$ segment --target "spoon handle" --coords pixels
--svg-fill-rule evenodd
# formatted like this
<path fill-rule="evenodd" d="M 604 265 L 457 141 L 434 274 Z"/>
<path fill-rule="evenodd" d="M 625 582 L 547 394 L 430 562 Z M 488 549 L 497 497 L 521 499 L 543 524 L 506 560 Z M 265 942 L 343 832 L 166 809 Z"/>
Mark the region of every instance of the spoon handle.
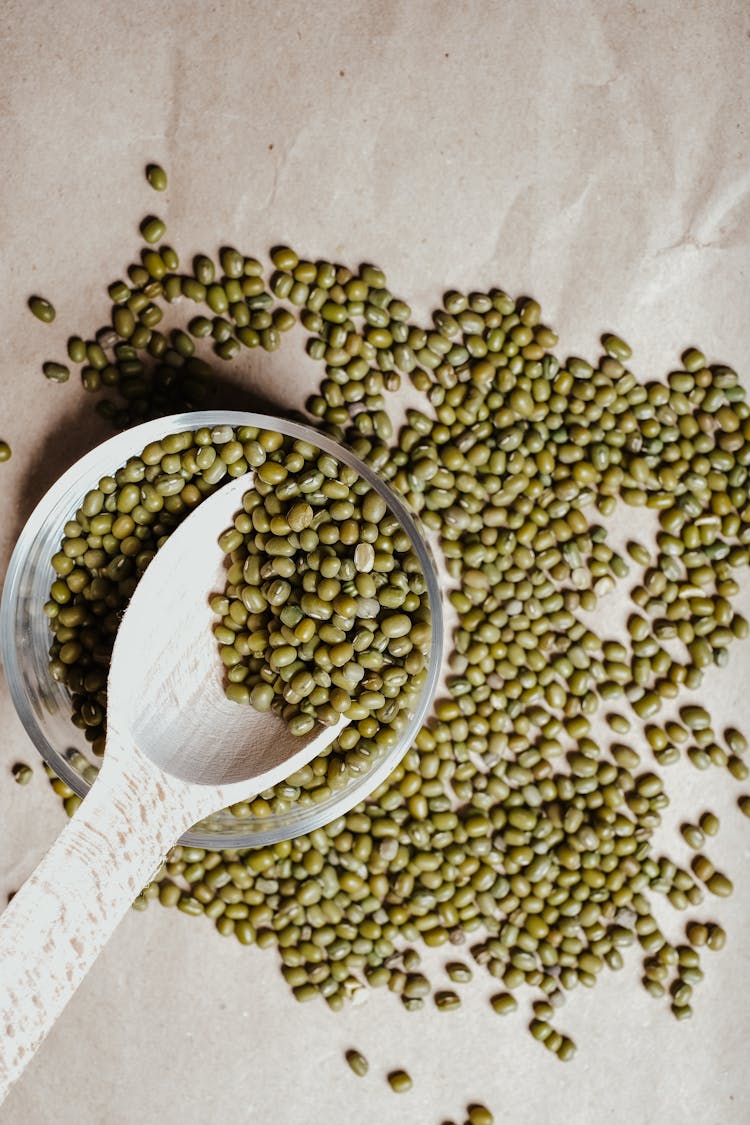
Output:
<path fill-rule="evenodd" d="M 153 876 L 168 849 L 197 818 L 188 801 L 181 801 L 166 778 L 161 778 L 135 748 L 118 749 L 121 757 L 127 753 L 127 772 L 109 759 L 77 812 L 0 917 L 0 1102 L 25 1067 L 136 897 Z"/>

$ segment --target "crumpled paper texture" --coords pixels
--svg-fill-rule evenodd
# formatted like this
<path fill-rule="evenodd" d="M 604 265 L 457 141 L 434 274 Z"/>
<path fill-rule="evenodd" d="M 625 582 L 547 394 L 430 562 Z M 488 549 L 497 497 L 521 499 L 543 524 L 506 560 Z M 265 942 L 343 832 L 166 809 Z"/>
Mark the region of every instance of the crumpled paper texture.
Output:
<path fill-rule="evenodd" d="M 599 334 L 615 329 L 634 346 L 633 369 L 643 379 L 663 377 L 690 343 L 736 368 L 749 384 L 750 162 L 750 10 L 740 0 L 627 2 L 487 2 L 224 3 L 66 0 L 50 6 L 6 0 L 0 19 L 0 147 L 4 156 L 0 195 L 0 437 L 12 443 L 13 459 L 0 467 L 0 564 L 4 568 L 23 522 L 50 482 L 108 430 L 77 383 L 45 384 L 40 362 L 63 357 L 66 336 L 102 325 L 110 307 L 105 286 L 121 274 L 138 248 L 138 221 L 149 210 L 163 215 L 182 258 L 229 243 L 256 255 L 287 241 L 307 256 L 380 263 L 392 289 L 426 319 L 446 288 L 498 286 L 535 296 L 560 336 L 559 354 L 597 355 Z M 557 1022 L 580 1043 L 576 1062 L 562 1067 L 525 1034 L 526 1011 L 501 1021 L 486 1003 L 493 983 L 479 972 L 458 1013 L 406 1013 L 390 994 L 370 993 L 365 1004 L 334 1016 L 321 1003 L 299 1008 L 278 975 L 276 956 L 220 939 L 208 925 L 156 907 L 126 920 L 0 1112 L 2 1125 L 115 1125 L 272 1120 L 278 1125 L 426 1125 L 465 1120 L 467 1103 L 484 1101 L 499 1121 L 526 1125 L 680 1125 L 689 1120 L 738 1125 L 747 1118 L 750 961 L 749 839 L 729 781 L 685 770 L 671 788 L 690 815 L 712 806 L 724 822 L 711 854 L 738 886 L 717 912 L 730 935 L 725 953 L 707 957 L 691 1023 L 678 1024 L 638 986 L 635 952 L 620 974 L 605 973 L 594 991 L 573 994 Z M 0 894 L 19 884 L 61 827 L 64 818 L 2 686 Z M 275 354 L 244 358 L 233 378 L 279 409 L 299 408 L 318 376 L 296 337 Z M 750 727 L 747 650 L 737 649 L 727 673 L 708 683 L 713 708 L 738 725 Z M 34 321 L 25 304 L 34 291 L 50 297 L 59 312 L 51 327 Z M 165 164 L 171 184 L 164 196 L 153 194 L 142 174 L 150 159 Z M 415 1089 L 400 1098 L 391 1093 L 383 1075 L 399 1065 L 413 1073 Z M 370 1074 L 357 1080 L 342 1059 L 353 1044 L 369 1055 Z M 8 772 L 15 759 L 35 764 L 33 785 L 17 790 Z M 664 848 L 687 859 L 674 829 L 664 832 Z M 429 958 L 439 983 L 444 956 Z M 750 608 L 746 581 L 739 608 Z"/>

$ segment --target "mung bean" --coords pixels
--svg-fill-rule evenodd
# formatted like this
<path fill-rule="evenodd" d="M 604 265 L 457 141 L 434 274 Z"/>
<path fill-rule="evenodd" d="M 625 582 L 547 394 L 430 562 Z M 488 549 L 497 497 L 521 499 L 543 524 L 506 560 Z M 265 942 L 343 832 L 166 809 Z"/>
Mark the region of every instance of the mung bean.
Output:
<path fill-rule="evenodd" d="M 11 770 L 16 783 L 23 786 L 27 785 L 31 780 L 33 776 L 33 769 L 25 763 L 16 763 Z"/>
<path fill-rule="evenodd" d="M 162 220 L 154 216 L 149 216 L 141 222 L 140 231 L 145 241 L 150 244 L 155 244 L 161 240 L 166 232 L 166 225 Z"/>
<path fill-rule="evenodd" d="M 362 1077 L 368 1073 L 369 1068 L 369 1064 L 365 1056 L 357 1050 L 352 1048 L 346 1051 L 345 1058 L 350 1068 L 355 1075 Z"/>
<path fill-rule="evenodd" d="M 56 311 L 54 307 L 50 302 L 43 298 L 38 296 L 32 296 L 29 300 L 28 304 L 31 311 L 35 317 L 44 323 L 50 323 L 54 321 L 56 316 Z"/>
<path fill-rule="evenodd" d="M 413 1087 L 413 1080 L 407 1071 L 399 1069 L 388 1073 L 388 1082 L 392 1090 L 396 1093 L 402 1093 L 407 1092 Z"/>
<path fill-rule="evenodd" d="M 51 361 L 47 361 L 43 363 L 42 369 L 45 376 L 49 381 L 59 383 L 65 382 L 69 379 L 70 371 L 66 365 Z"/>
<path fill-rule="evenodd" d="M 474 1104 L 468 1107 L 468 1121 L 469 1125 L 494 1125 L 495 1118 L 491 1111 L 485 1106 L 480 1104 Z"/>
<path fill-rule="evenodd" d="M 167 186 L 167 174 L 163 168 L 157 164 L 149 164 L 146 169 L 146 177 L 151 187 L 155 190 L 161 192 L 166 190 Z"/>

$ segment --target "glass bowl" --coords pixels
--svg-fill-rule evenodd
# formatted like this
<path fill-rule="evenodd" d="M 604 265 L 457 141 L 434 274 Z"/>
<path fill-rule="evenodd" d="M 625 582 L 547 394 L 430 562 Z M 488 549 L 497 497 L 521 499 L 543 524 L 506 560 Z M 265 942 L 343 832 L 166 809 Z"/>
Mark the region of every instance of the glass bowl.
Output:
<path fill-rule="evenodd" d="M 0 609 L 0 651 L 11 696 L 22 723 L 43 758 L 55 772 L 80 798 L 87 794 L 97 763 L 81 731 L 72 724 L 69 691 L 51 676 L 48 665 L 52 635 L 44 609 L 55 574 L 50 561 L 60 545 L 66 522 L 73 518 L 86 492 L 150 443 L 172 433 L 220 425 L 265 427 L 315 445 L 351 467 L 380 493 L 410 538 L 425 577 L 432 624 L 426 679 L 420 693 L 415 697 L 396 743 L 372 758 L 372 764 L 316 805 L 291 804 L 287 810 L 264 816 L 237 816 L 225 809 L 195 826 L 180 842 L 206 848 L 238 848 L 270 844 L 311 831 L 346 813 L 384 781 L 412 744 L 433 698 L 442 662 L 443 620 L 439 582 L 430 549 L 415 520 L 398 496 L 366 465 L 342 445 L 312 428 L 276 416 L 236 411 L 200 411 L 167 416 L 134 427 L 102 443 L 76 462 L 50 489 L 32 513 L 17 542 L 8 567 Z"/>

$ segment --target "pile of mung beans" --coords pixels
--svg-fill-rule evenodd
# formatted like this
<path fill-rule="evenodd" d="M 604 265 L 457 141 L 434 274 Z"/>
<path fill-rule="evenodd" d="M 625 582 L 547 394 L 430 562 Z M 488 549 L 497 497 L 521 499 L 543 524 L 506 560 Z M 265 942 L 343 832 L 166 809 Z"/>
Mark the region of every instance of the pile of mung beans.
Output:
<path fill-rule="evenodd" d="M 532 992 L 531 1034 L 563 1062 L 573 1056 L 576 1044 L 556 1025 L 566 994 L 641 951 L 643 987 L 681 1019 L 690 1017 L 704 950 L 720 950 L 727 935 L 712 918 L 715 899 L 732 893 L 732 881 L 706 854 L 721 825 L 706 809 L 681 828 L 694 856 L 687 867 L 656 851 L 652 838 L 670 801 L 664 775 L 677 760 L 745 782 L 747 741 L 738 729 L 717 730 L 710 711 L 683 694 L 699 690 L 706 668 L 726 666 L 749 624 L 733 605 L 750 551 L 750 411 L 736 373 L 690 347 L 665 381 L 640 382 L 627 366 L 631 349 L 615 335 L 605 335 L 599 362 L 556 356 L 557 335 L 543 324 L 539 303 L 498 290 L 447 294 L 426 328 L 413 322 L 410 306 L 390 292 L 382 270 L 304 259 L 288 246 L 275 249 L 267 281 L 261 261 L 231 248 L 198 257 L 184 273 L 161 220 L 150 215 L 140 227 L 147 245 L 126 279 L 111 283 L 112 323 L 88 338 L 72 336 L 68 350 L 87 393 L 111 392 L 96 408 L 117 427 L 209 403 L 213 368 L 251 348 L 274 350 L 296 324 L 307 334 L 307 353 L 325 367 L 318 391 L 306 405 L 311 418 L 390 482 L 435 537 L 454 586 L 448 596 L 457 616 L 446 688 L 402 762 L 368 799 L 324 828 L 270 847 L 216 851 L 178 845 L 134 905 L 152 901 L 210 919 L 221 935 L 276 950 L 285 979 L 299 1002 L 321 997 L 335 1011 L 363 987 L 387 988 L 411 1011 L 431 1002 L 442 1012 L 460 1006 L 460 987 L 436 990 L 420 969 L 419 946 L 444 947 L 450 983 L 464 986 L 480 966 L 498 982 L 491 1006 L 501 1016 L 516 1010 L 520 991 Z M 53 651 L 52 671 L 71 685 L 75 720 L 101 750 L 106 651 L 123 605 L 160 540 L 202 494 L 180 452 L 164 439 L 156 478 L 184 477 L 173 495 L 123 469 L 98 490 L 118 497 L 100 547 L 61 549 L 48 611 L 55 624 L 82 632 Z M 609 546 L 607 520 L 625 507 L 642 509 L 658 526 L 650 546 L 632 539 L 623 554 Z M 77 582 L 101 598 L 93 646 L 100 667 L 84 671 L 76 643 L 86 648 Z M 626 631 L 611 636 L 606 599 L 629 578 L 631 609 Z M 655 916 L 664 899 L 684 921 L 684 939 L 666 936 Z M 412 406 L 395 436 L 386 397 L 402 389 Z M 143 549 L 136 512 L 159 511 L 157 541 Z M 184 327 L 161 332 L 164 303 L 188 306 Z M 216 483 L 236 466 L 214 441 Z M 49 360 L 43 370 L 53 380 L 68 379 L 69 366 Z M 52 784 L 72 813 L 79 799 L 57 778 Z M 97 530 L 99 497 L 81 506 Z M 247 683 L 249 697 L 266 706 L 270 694 Z M 150 167 L 149 181 L 162 191 L 167 177 Z M 369 715 L 351 725 L 369 739 Z M 750 817 L 750 794 L 738 797 L 738 810 Z M 601 717 L 611 734 L 596 734 Z"/>
<path fill-rule="evenodd" d="M 211 603 L 222 619 L 215 631 L 229 682 L 225 694 L 235 702 L 251 704 L 258 711 L 278 710 L 293 734 L 307 735 L 317 722 L 332 726 L 344 713 L 353 725 L 341 736 L 356 768 L 364 767 L 359 738 L 396 739 L 399 715 L 424 686 L 431 629 L 424 576 L 410 539 L 380 494 L 347 465 L 305 441 L 275 438 L 280 456 L 275 459 L 260 442 L 234 443 L 234 455 L 246 455 L 254 465 L 254 480 L 233 523 L 218 540 L 231 559 L 225 592 Z M 329 786 L 340 785 L 350 770 L 345 761 L 339 778 L 329 776 Z"/>
<path fill-rule="evenodd" d="M 122 612 L 155 552 L 184 517 L 228 477 L 254 473 L 232 526 L 220 535 L 219 544 L 229 557 L 225 589 L 210 599 L 218 619 L 214 631 L 225 672 L 227 697 L 261 711 L 276 710 L 296 735 L 308 734 L 316 722 L 333 726 L 344 713 L 351 722 L 320 756 L 273 788 L 230 807 L 235 817 L 265 816 L 324 801 L 374 765 L 396 742 L 425 683 L 431 628 L 425 580 L 410 539 L 379 494 L 351 468 L 307 442 L 253 426 L 218 425 L 164 436 L 87 492 L 74 518 L 66 523 L 61 547 L 51 560 L 56 575 L 45 608 L 54 636 L 50 651 L 50 672 L 71 693 L 72 717 L 97 757 L 104 754 L 107 704 L 106 683 L 111 654 Z M 75 794 L 65 797 L 70 809 L 78 806 Z"/>

